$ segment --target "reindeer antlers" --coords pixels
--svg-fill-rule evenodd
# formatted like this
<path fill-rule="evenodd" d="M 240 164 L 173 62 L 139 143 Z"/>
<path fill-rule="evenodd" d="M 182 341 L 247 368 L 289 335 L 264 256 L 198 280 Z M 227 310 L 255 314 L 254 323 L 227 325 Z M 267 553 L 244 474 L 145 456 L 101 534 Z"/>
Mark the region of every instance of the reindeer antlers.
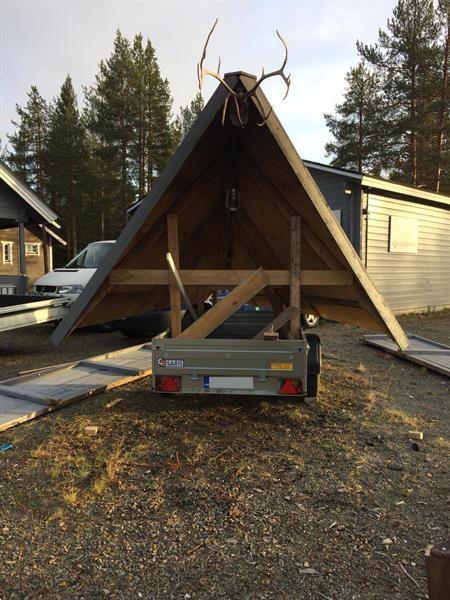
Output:
<path fill-rule="evenodd" d="M 225 81 L 219 74 L 221 62 L 220 56 L 219 59 L 217 73 L 203 67 L 203 63 L 206 56 L 206 49 L 209 42 L 211 36 L 218 22 L 218 18 L 216 18 L 212 28 L 209 33 L 206 40 L 203 50 L 202 56 L 200 61 L 197 65 L 197 73 L 199 84 L 199 88 L 201 92 L 203 85 L 203 79 L 205 75 L 210 75 L 217 79 L 221 83 L 223 84 L 230 94 L 235 95 L 237 94 L 234 91 Z"/>
<path fill-rule="evenodd" d="M 288 59 L 288 49 L 287 45 L 285 41 L 277 29 L 276 31 L 277 35 L 281 41 L 285 49 L 285 57 L 281 67 L 277 70 L 266 74 L 264 72 L 264 66 L 262 69 L 262 73 L 260 78 L 253 87 L 248 93 L 249 96 L 253 95 L 256 90 L 261 84 L 264 80 L 270 77 L 278 75 L 281 76 L 285 83 L 287 88 L 283 100 L 286 98 L 289 92 L 290 84 L 290 75 L 286 76 L 284 72 Z"/>
<path fill-rule="evenodd" d="M 283 79 L 286 85 L 286 92 L 282 100 L 286 98 L 289 92 L 291 80 L 289 75 L 287 76 L 284 72 L 288 59 L 288 48 L 286 43 L 277 29 L 276 33 L 285 48 L 285 57 L 280 69 L 270 72 L 266 74 L 263 67 L 261 76 L 254 85 L 248 92 L 236 91 L 232 89 L 220 75 L 220 67 L 221 63 L 220 56 L 216 73 L 202 66 L 206 57 L 206 50 L 210 39 L 218 22 L 217 17 L 208 35 L 205 43 L 200 61 L 197 65 L 197 73 L 199 85 L 199 89 L 202 90 L 204 76 L 209 75 L 218 80 L 227 90 L 228 94 L 225 100 L 222 115 L 222 124 L 224 124 L 227 108 L 230 97 L 233 97 L 235 107 L 238 120 L 241 126 L 244 127 L 244 122 L 242 121 L 240 107 L 247 104 L 250 97 L 253 97 L 259 108 L 263 112 L 263 108 L 259 99 L 256 95 L 256 90 L 265 79 L 278 75 Z M 264 125 L 272 112 L 272 106 L 261 123 L 257 123 L 260 126 Z"/>

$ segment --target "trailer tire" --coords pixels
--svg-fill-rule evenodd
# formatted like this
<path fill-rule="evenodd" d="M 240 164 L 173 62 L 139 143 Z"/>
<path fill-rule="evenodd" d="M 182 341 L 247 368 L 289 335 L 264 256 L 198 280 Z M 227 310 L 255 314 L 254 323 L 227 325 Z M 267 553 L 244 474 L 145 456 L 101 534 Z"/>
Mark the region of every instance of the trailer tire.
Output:
<path fill-rule="evenodd" d="M 306 334 L 306 338 L 309 348 L 307 359 L 307 367 L 308 379 L 310 375 L 319 375 L 321 371 L 321 342 L 320 337 L 316 334 Z"/>
<path fill-rule="evenodd" d="M 307 378 L 307 395 L 306 393 L 307 398 L 317 398 L 319 389 L 320 377 L 321 376 L 317 374 L 315 375 L 308 375 Z"/>

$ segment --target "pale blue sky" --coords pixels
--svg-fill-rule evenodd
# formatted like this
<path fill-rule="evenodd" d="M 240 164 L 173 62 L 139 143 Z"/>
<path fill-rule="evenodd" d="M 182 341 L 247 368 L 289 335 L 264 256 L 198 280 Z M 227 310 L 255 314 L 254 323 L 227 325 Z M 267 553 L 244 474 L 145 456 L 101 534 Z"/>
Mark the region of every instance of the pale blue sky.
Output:
<path fill-rule="evenodd" d="M 284 52 L 274 30 L 278 28 L 289 45 L 289 61 L 287 70 L 292 76 L 291 90 L 286 100 L 281 102 L 285 89 L 281 78 L 275 78 L 264 83 L 264 88 L 284 126 L 303 158 L 325 161 L 324 144 L 330 138 L 322 117 L 342 98 L 345 72 L 358 61 L 355 45 L 357 38 L 369 43 L 376 40 L 379 26 L 384 28 L 397 0 L 361 0 L 207 1 L 136 1 L 64 0 L 54 1 L 32 0 L 0 0 L 0 137 L 5 144 L 7 133 L 11 131 L 11 119 L 15 117 L 15 103 L 24 104 L 29 87 L 35 83 L 43 96 L 49 99 L 55 96 L 67 74 L 72 76 L 76 90 L 81 97 L 81 86 L 93 83 L 99 61 L 110 54 L 116 29 L 120 28 L 128 38 L 140 32 L 151 40 L 155 48 L 163 76 L 169 80 L 174 100 L 174 112 L 191 100 L 197 90 L 196 67 L 206 35 L 216 17 L 220 19 L 208 50 L 209 67 L 216 68 L 218 54 L 222 57 L 222 72 L 242 70 L 259 74 L 263 64 L 268 71 L 279 67 Z M 204 95 L 207 100 L 217 83 L 211 79 L 206 81 Z"/>

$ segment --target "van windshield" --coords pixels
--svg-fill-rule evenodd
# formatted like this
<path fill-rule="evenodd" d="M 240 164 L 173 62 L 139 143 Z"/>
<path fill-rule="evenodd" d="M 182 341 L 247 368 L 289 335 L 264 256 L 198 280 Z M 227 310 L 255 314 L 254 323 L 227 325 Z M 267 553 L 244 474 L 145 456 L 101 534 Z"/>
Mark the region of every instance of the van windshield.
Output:
<path fill-rule="evenodd" d="M 114 242 L 106 242 L 102 243 L 94 243 L 90 244 L 79 254 L 66 265 L 66 268 L 98 268 L 100 264 L 104 261 L 108 253 L 114 244 Z"/>

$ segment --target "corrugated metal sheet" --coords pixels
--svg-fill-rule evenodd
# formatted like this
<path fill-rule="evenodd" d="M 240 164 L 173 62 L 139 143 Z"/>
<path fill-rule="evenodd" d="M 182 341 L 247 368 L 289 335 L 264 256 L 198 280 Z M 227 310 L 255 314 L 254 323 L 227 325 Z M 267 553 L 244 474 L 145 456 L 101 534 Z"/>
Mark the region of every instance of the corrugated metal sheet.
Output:
<path fill-rule="evenodd" d="M 439 306 L 450 305 L 450 210 L 432 206 L 373 194 L 369 194 L 368 207 L 367 269 L 376 286 L 385 298 L 391 309 L 398 312 Z M 418 253 L 389 253 L 389 222 L 391 216 L 395 216 L 418 220 Z"/>

